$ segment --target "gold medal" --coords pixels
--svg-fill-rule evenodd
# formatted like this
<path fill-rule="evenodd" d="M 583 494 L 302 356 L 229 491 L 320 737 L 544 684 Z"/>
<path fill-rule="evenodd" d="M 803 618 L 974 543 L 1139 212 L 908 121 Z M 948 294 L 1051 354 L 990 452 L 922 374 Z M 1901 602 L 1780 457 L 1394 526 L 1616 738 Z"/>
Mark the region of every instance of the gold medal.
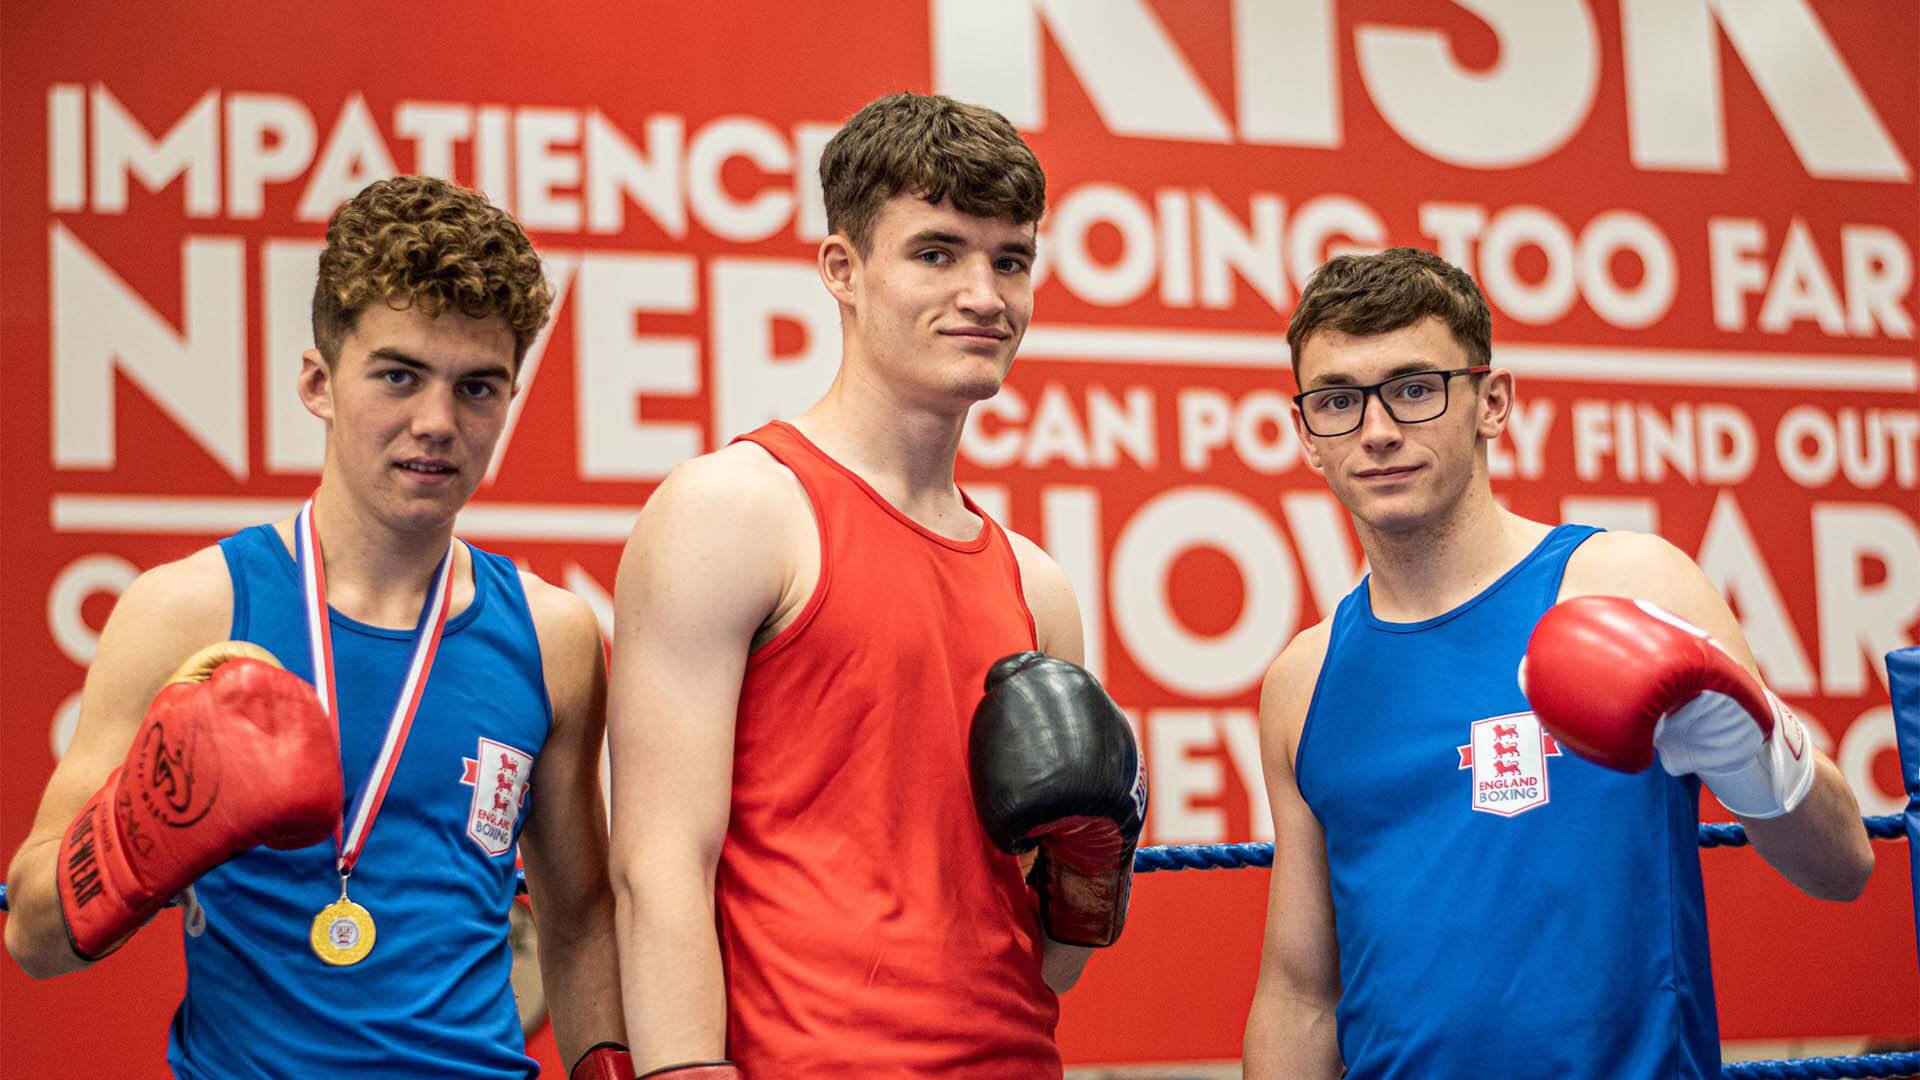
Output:
<path fill-rule="evenodd" d="M 357 862 L 385 796 L 414 717 L 424 695 L 426 681 L 449 613 L 454 544 L 451 538 L 427 593 L 415 630 L 415 641 L 411 663 L 388 726 L 386 739 L 356 803 L 348 827 L 335 826 L 336 865 L 341 885 L 340 899 L 320 910 L 310 925 L 310 945 L 316 955 L 328 965 L 343 967 L 359 963 L 372 951 L 376 937 L 375 923 L 367 909 L 347 898 L 347 880 Z M 327 714 L 334 719 L 336 736 L 340 717 L 332 654 L 324 568 L 311 498 L 298 514 L 295 527 L 296 562 L 301 580 L 316 690 Z"/>
<path fill-rule="evenodd" d="M 344 880 L 340 899 L 319 911 L 313 920 L 310 933 L 311 948 L 322 961 L 332 966 L 348 966 L 358 963 L 368 955 L 375 944 L 376 930 L 370 914 L 365 908 L 347 898 Z"/>

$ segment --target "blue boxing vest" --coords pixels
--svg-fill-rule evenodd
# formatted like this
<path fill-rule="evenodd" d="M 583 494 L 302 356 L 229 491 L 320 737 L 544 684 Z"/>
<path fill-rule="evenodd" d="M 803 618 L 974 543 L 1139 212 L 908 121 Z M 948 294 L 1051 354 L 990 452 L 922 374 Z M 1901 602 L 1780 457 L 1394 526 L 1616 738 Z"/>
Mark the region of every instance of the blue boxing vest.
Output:
<path fill-rule="evenodd" d="M 340 893 L 334 840 L 290 852 L 256 847 L 199 878 L 184 926 L 187 987 L 170 1029 L 168 1063 L 182 1080 L 347 1075 L 368 1078 L 530 1078 L 539 1070 L 527 1055 L 509 982 L 508 912 L 515 893 L 515 852 L 533 765 L 552 723 L 538 642 L 516 568 L 505 558 L 473 549 L 474 600 L 447 622 L 416 719 L 350 882 L 350 897 L 368 909 L 376 925 L 376 945 L 357 966 L 330 967 L 309 945 L 310 920 Z M 347 809 L 367 782 L 411 657 L 412 631 L 375 628 L 330 611 Z M 293 558 L 272 527 L 259 525 L 221 541 L 233 585 L 232 637 L 261 644 L 302 678 L 313 678 L 302 597 Z"/>
<path fill-rule="evenodd" d="M 1657 766 L 1629 777 L 1563 752 L 1533 719 L 1515 678 L 1531 630 L 1559 593 L 1567 558 L 1595 529 L 1563 525 L 1483 592 L 1441 616 L 1414 623 L 1388 623 L 1373 617 L 1366 579 L 1340 603 L 1295 759 L 1299 791 L 1324 830 L 1343 989 L 1335 1017 L 1348 1080 L 1489 1076 L 1512 1080 L 1718 1078 L 1719 1050 L 1697 842 L 1698 781 L 1674 778 Z"/>

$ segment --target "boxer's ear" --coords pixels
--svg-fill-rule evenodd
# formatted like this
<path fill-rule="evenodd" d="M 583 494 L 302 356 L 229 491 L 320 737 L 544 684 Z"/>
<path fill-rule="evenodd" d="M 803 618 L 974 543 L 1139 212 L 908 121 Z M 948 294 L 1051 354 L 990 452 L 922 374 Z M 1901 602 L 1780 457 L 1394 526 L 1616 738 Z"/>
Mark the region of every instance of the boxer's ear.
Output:
<path fill-rule="evenodd" d="M 833 232 L 822 240 L 817 252 L 817 268 L 825 288 L 843 307 L 857 307 L 860 258 L 851 240 L 843 233 Z"/>
<path fill-rule="evenodd" d="M 1496 367 L 1486 374 L 1475 396 L 1478 403 L 1476 435 L 1490 441 L 1499 436 L 1505 429 L 1513 407 L 1515 382 L 1513 373 L 1508 369 Z"/>
<path fill-rule="evenodd" d="M 1297 439 L 1302 448 L 1306 462 L 1313 471 L 1325 475 L 1317 446 L 1312 435 L 1306 428 L 1299 408 L 1296 406 L 1290 409 L 1290 415 Z"/>
<path fill-rule="evenodd" d="M 300 399 L 310 413 L 323 421 L 329 422 L 333 419 L 332 386 L 332 369 L 317 349 L 308 349 L 302 353 L 302 365 L 298 378 L 297 387 Z"/>

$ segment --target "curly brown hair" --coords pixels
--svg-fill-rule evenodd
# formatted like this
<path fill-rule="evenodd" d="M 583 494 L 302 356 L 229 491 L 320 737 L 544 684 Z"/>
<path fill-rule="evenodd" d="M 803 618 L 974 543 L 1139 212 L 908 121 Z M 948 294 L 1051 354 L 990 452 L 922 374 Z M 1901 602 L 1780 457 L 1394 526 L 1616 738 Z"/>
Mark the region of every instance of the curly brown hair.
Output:
<path fill-rule="evenodd" d="M 515 369 L 548 317 L 553 297 L 531 243 L 517 221 L 476 192 L 433 177 L 408 175 L 374 182 L 335 210 L 328 224 L 312 305 L 313 340 L 329 367 L 337 362 L 341 346 L 366 304 L 380 301 L 399 311 L 415 305 L 431 318 L 452 307 L 475 319 L 499 314 L 515 334 Z"/>
<path fill-rule="evenodd" d="M 1037 223 L 1046 209 L 1046 180 L 1041 164 L 1010 122 L 996 111 L 941 96 L 903 92 L 878 98 L 863 107 L 832 137 L 822 152 L 819 168 L 829 230 L 845 235 L 863 257 L 870 253 L 873 227 L 883 204 L 904 191 L 934 204 L 949 199 L 955 209 L 976 217 L 1004 219 L 1019 224 Z"/>
<path fill-rule="evenodd" d="M 1370 336 L 1399 330 L 1433 315 L 1445 323 L 1474 366 L 1491 363 L 1491 321 L 1489 307 L 1471 276 L 1430 252 L 1410 247 L 1398 247 L 1371 254 L 1348 254 L 1330 259 L 1312 274 L 1302 291 L 1287 331 L 1294 374 L 1298 380 L 1300 356 L 1312 335 L 1324 328 L 1355 336 Z"/>

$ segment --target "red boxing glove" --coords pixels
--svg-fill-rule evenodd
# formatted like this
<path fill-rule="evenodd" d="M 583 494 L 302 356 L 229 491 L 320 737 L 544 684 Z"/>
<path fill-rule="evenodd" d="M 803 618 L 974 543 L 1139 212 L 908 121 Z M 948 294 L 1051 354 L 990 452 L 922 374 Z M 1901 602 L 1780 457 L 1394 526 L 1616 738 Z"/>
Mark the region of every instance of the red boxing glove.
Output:
<path fill-rule="evenodd" d="M 1727 808 L 1742 817 L 1764 820 L 1791 812 L 1812 786 L 1813 756 L 1804 728 L 1792 712 L 1704 631 L 1650 603 L 1612 596 L 1582 596 L 1554 605 L 1537 623 L 1520 670 L 1520 685 L 1539 721 L 1560 741 L 1591 761 L 1624 772 L 1641 772 L 1657 754 L 1669 774 L 1698 774 Z"/>
<path fill-rule="evenodd" d="M 730 1061 L 714 1061 L 677 1064 L 658 1068 L 640 1076 L 635 1080 L 646 1080 L 657 1077 L 669 1077 L 673 1080 L 745 1080 L 745 1074 Z"/>
<path fill-rule="evenodd" d="M 618 1043 L 607 1041 L 595 1045 L 574 1065 L 569 1075 L 569 1080 L 634 1080 L 634 1070 L 628 1048 Z"/>
<path fill-rule="evenodd" d="M 56 870 L 61 911 L 71 947 L 83 959 L 96 960 L 110 952 L 176 894 L 214 866 L 260 843 L 283 849 L 305 847 L 332 836 L 342 812 L 343 787 L 335 729 L 308 683 L 282 669 L 270 652 L 245 642 L 227 642 L 206 647 L 187 660 L 155 697 L 135 735 L 128 755 L 63 834 Z"/>

